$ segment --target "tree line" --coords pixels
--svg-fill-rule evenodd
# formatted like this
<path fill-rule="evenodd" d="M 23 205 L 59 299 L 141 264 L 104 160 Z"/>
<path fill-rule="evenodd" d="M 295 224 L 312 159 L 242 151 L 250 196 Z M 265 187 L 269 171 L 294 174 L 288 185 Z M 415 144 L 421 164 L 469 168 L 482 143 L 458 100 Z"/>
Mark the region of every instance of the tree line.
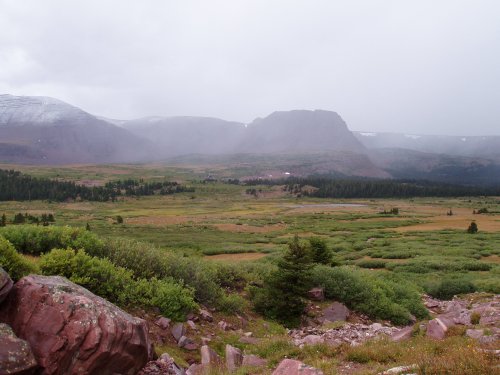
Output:
<path fill-rule="evenodd" d="M 400 180 L 378 179 L 335 179 L 324 177 L 310 177 L 308 178 L 290 178 L 284 181 L 284 190 L 297 195 L 327 198 L 389 198 L 434 197 L 477 196 L 494 196 L 500 194 L 500 187 L 486 187 L 457 185 L 421 180 Z"/>
<path fill-rule="evenodd" d="M 175 182 L 168 181 L 158 182 L 146 182 L 143 180 L 122 180 L 108 182 L 103 186 L 88 186 L 80 185 L 70 181 L 61 181 L 52 179 L 33 177 L 14 170 L 0 170 L 0 201 L 7 201 L 14 200 L 18 201 L 35 200 L 44 200 L 59 201 L 74 200 L 107 202 L 108 201 L 115 201 L 118 197 L 125 196 L 168 195 L 183 192 L 193 192 L 194 188 L 181 185 Z"/>

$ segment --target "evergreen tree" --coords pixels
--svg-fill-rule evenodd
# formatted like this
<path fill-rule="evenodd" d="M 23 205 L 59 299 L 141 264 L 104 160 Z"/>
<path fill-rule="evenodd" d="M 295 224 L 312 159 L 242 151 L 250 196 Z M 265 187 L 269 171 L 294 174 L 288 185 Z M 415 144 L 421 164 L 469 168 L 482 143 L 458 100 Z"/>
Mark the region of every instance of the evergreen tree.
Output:
<path fill-rule="evenodd" d="M 473 221 L 469 226 L 467 230 L 468 233 L 474 234 L 478 232 L 478 228 L 477 224 Z"/>
<path fill-rule="evenodd" d="M 90 227 L 89 223 L 86 223 L 86 229 L 87 231 L 91 231 L 91 227 Z"/>
<path fill-rule="evenodd" d="M 7 215 L 3 214 L 0 220 L 0 227 L 5 227 L 7 225 L 7 221 L 6 216 Z"/>
<path fill-rule="evenodd" d="M 300 243 L 298 236 L 295 236 L 284 256 L 278 262 L 278 269 L 266 281 L 264 289 L 258 292 L 255 301 L 255 305 L 256 309 L 265 315 L 282 323 L 288 326 L 296 326 L 300 323 L 300 319 L 305 307 L 305 296 L 311 285 L 310 276 L 310 272 L 312 265 L 310 248 L 305 244 Z"/>
<path fill-rule="evenodd" d="M 315 263 L 330 265 L 332 261 L 332 253 L 328 247 L 325 240 L 315 237 L 309 239 L 309 245 L 310 243 L 312 261 Z"/>

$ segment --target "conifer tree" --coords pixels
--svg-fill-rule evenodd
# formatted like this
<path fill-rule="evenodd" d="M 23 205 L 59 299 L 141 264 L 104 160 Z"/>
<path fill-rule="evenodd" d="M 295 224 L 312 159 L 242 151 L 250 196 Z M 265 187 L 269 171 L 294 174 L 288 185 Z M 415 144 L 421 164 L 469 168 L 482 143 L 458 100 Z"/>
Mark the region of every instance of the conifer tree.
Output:
<path fill-rule="evenodd" d="M 312 261 L 315 263 L 330 265 L 332 261 L 332 254 L 326 243 L 326 241 L 320 238 L 315 237 L 309 239 L 309 245 L 310 243 Z"/>

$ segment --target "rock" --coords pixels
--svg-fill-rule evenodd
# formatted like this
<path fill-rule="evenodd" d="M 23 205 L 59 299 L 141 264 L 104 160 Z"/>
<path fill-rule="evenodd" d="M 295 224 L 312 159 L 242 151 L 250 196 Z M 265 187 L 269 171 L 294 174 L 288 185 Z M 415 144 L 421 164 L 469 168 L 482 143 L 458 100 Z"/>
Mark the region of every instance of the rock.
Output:
<path fill-rule="evenodd" d="M 201 318 L 202 319 L 208 322 L 213 322 L 213 317 L 211 313 L 208 310 L 204 309 L 200 309 L 199 314 Z"/>
<path fill-rule="evenodd" d="M 8 294 L 11 290 L 13 286 L 13 282 L 12 280 L 4 269 L 0 267 L 0 304 L 5 300 Z"/>
<path fill-rule="evenodd" d="M 323 316 L 323 321 L 335 322 L 336 321 L 346 321 L 350 314 L 350 312 L 348 308 L 344 305 L 343 304 L 338 302 L 335 302 L 323 310 L 322 314 Z"/>
<path fill-rule="evenodd" d="M 186 322 L 190 329 L 195 330 L 197 329 L 195 328 L 197 328 L 195 323 L 193 321 L 189 320 Z"/>
<path fill-rule="evenodd" d="M 201 337 L 202 346 L 203 345 L 208 345 L 208 342 L 209 344 L 212 340 L 211 338 L 207 337 Z"/>
<path fill-rule="evenodd" d="M 284 359 L 274 371 L 271 375 L 323 375 L 323 372 L 319 370 L 305 364 L 299 361 L 290 359 Z"/>
<path fill-rule="evenodd" d="M 231 329 L 231 325 L 225 321 L 223 320 L 218 322 L 218 325 L 221 330 L 226 331 Z"/>
<path fill-rule="evenodd" d="M 466 336 L 470 337 L 474 339 L 480 339 L 484 334 L 484 330 L 480 329 L 467 329 L 466 332 Z"/>
<path fill-rule="evenodd" d="M 408 373 L 408 371 L 412 371 L 418 369 L 418 366 L 415 364 L 412 365 L 402 366 L 395 367 L 387 370 L 379 374 L 380 375 L 398 375 L 403 373 L 405 374 L 412 375 Z"/>
<path fill-rule="evenodd" d="M 411 326 L 407 326 L 409 327 L 405 327 L 400 330 L 396 332 L 391 336 L 391 340 L 397 342 L 407 340 L 411 338 L 413 333 L 413 327 Z"/>
<path fill-rule="evenodd" d="M 267 366 L 267 360 L 261 358 L 255 355 L 244 355 L 243 357 L 242 364 L 243 366 L 252 367 L 262 367 Z"/>
<path fill-rule="evenodd" d="M 27 375 L 33 374 L 37 367 L 37 363 L 28 342 L 18 338 L 9 325 L 0 323 L 0 374 Z"/>
<path fill-rule="evenodd" d="M 184 375 L 184 370 L 177 366 L 172 358 L 167 353 L 163 353 L 160 358 L 155 361 L 148 362 L 146 366 L 137 374 L 139 375 Z"/>
<path fill-rule="evenodd" d="M 317 287 L 310 290 L 307 293 L 308 298 L 315 301 L 324 301 L 325 298 L 324 293 L 324 289 L 322 288 Z"/>
<path fill-rule="evenodd" d="M 246 332 L 245 331 L 244 336 L 248 337 L 252 337 L 253 335 L 253 333 L 251 332 Z"/>
<path fill-rule="evenodd" d="M 194 322 L 198 322 L 199 321 L 199 317 L 192 313 L 189 313 L 186 318 L 188 320 L 190 320 Z"/>
<path fill-rule="evenodd" d="M 188 350 L 196 350 L 198 349 L 198 345 L 189 338 L 185 336 L 183 336 L 179 339 L 178 343 L 178 347 Z"/>
<path fill-rule="evenodd" d="M 202 365 L 206 365 L 212 367 L 220 367 L 221 363 L 222 363 L 220 358 L 218 354 L 208 346 L 204 345 L 205 346 L 202 346 L 200 351 L 201 353 L 201 363 Z"/>
<path fill-rule="evenodd" d="M 168 329 L 170 326 L 171 321 L 170 319 L 163 317 L 161 317 L 155 321 L 155 325 L 156 325 L 164 330 Z"/>
<path fill-rule="evenodd" d="M 183 323 L 176 323 L 171 329 L 171 333 L 174 338 L 178 343 L 180 339 L 180 338 L 185 335 L 186 331 L 185 327 Z"/>
<path fill-rule="evenodd" d="M 7 322 L 20 337 L 29 343 L 43 375 L 80 374 L 98 374 L 107 375 L 112 374 L 135 375 L 152 357 L 152 346 L 149 340 L 147 324 L 144 320 L 133 317 L 109 302 L 62 277 L 30 275 L 17 282 L 7 298 L 0 307 L 0 321 Z"/>
<path fill-rule="evenodd" d="M 225 349 L 226 365 L 227 370 L 231 372 L 233 372 L 242 365 L 243 357 L 241 350 L 230 345 L 226 345 Z"/>
<path fill-rule="evenodd" d="M 260 339 L 252 337 L 242 336 L 244 337 L 240 337 L 239 342 L 242 343 L 254 345 L 258 344 L 260 341 Z"/>
<path fill-rule="evenodd" d="M 379 323 L 374 323 L 370 326 L 370 330 L 371 329 L 376 332 L 377 331 L 381 330 L 383 327 L 383 325 Z"/>
<path fill-rule="evenodd" d="M 199 364 L 192 364 L 186 371 L 186 375 L 200 375 L 204 374 L 206 369 L 207 369 L 207 366 Z"/>
<path fill-rule="evenodd" d="M 447 325 L 439 318 L 436 318 L 430 321 L 429 320 L 426 331 L 426 336 L 431 338 L 434 339 L 441 340 L 445 338 L 446 333 L 448 329 Z"/>
<path fill-rule="evenodd" d="M 306 345 L 312 345 L 321 344 L 325 342 L 324 338 L 318 335 L 307 335 L 302 339 L 302 343 Z"/>

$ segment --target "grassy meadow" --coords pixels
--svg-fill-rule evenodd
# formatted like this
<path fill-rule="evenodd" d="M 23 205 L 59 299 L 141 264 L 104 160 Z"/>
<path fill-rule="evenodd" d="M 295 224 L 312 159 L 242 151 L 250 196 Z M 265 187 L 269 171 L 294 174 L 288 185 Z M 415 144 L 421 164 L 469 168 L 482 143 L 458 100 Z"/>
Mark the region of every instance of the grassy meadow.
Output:
<path fill-rule="evenodd" d="M 477 197 L 398 199 L 342 199 L 298 198 L 287 193 L 279 186 L 250 186 L 258 191 L 256 195 L 247 194 L 248 186 L 223 183 L 222 178 L 233 177 L 234 168 L 212 165 L 168 167 L 160 164 L 150 165 L 124 165 L 43 167 L 0 165 L 4 169 L 15 169 L 34 176 L 67 179 L 81 183 L 101 185 L 107 181 L 127 178 L 151 180 L 174 180 L 195 188 L 195 192 L 135 198 L 122 196 L 115 202 L 50 202 L 46 201 L 0 202 L 0 214 L 5 213 L 9 221 L 18 212 L 38 215 L 51 212 L 55 218 L 55 226 L 67 226 L 84 229 L 89 224 L 92 233 L 107 242 L 110 260 L 93 261 L 81 255 L 61 251 L 45 258 L 24 254 L 24 259 L 50 273 L 58 258 L 81 256 L 80 261 L 99 272 L 114 274 L 114 264 L 132 270 L 124 276 L 139 301 L 147 301 L 155 296 L 146 286 L 150 277 L 174 277 L 188 270 L 207 270 L 206 264 L 219 264 L 221 268 L 212 269 L 215 281 L 213 296 L 222 296 L 216 287 L 238 292 L 238 272 L 243 270 L 249 274 L 262 272 L 287 249 L 287 245 L 296 234 L 302 241 L 314 237 L 323 239 L 333 252 L 333 266 L 350 266 L 393 283 L 403 279 L 421 292 L 446 293 L 438 288 L 444 279 L 459 284 L 458 291 L 465 285 L 472 285 L 475 290 L 490 293 L 500 293 L 500 197 Z M 225 315 L 224 311 L 243 311 L 253 318 L 250 329 L 264 340 L 259 345 L 242 345 L 234 333 L 218 333 L 213 342 L 214 348 L 222 354 L 225 343 L 229 343 L 268 359 L 273 366 L 284 356 L 298 358 L 323 370 L 325 374 L 352 373 L 375 373 L 396 364 L 420 363 L 432 368 L 425 374 L 444 373 L 439 366 L 449 365 L 449 360 L 471 354 L 472 368 L 480 369 L 462 373 L 479 374 L 485 369 L 492 369 L 490 360 L 477 351 L 474 343 L 464 337 L 451 337 L 440 343 L 432 343 L 419 336 L 402 345 L 386 342 L 368 343 L 356 348 L 316 346 L 299 349 L 291 344 L 283 327 L 272 322 L 266 322 L 249 308 L 249 303 L 228 299 L 218 309 L 226 321 L 237 318 Z M 151 247 L 149 258 L 142 260 L 153 270 L 151 274 L 135 268 L 133 257 L 118 249 L 122 240 L 140 241 Z M 190 308 L 195 301 L 210 304 L 211 296 L 205 297 L 198 292 L 207 286 L 207 280 L 194 280 L 189 286 L 192 290 L 177 302 Z M 157 349 L 170 352 L 181 363 L 194 356 L 168 344 Z M 173 264 L 168 272 L 154 270 L 162 254 Z M 169 279 L 158 284 L 167 293 L 179 286 Z M 467 229 L 472 220 L 478 224 L 478 234 L 468 234 Z M 128 304 L 122 295 L 111 296 L 118 303 Z M 218 178 L 217 182 L 203 182 L 208 175 Z M 264 265 L 263 271 L 256 272 L 252 265 Z M 472 214 L 482 208 L 487 208 L 487 214 Z M 397 207 L 399 214 L 382 214 Z M 342 369 L 350 362 L 353 371 Z M 123 223 L 117 223 L 117 216 L 123 217 Z"/>

